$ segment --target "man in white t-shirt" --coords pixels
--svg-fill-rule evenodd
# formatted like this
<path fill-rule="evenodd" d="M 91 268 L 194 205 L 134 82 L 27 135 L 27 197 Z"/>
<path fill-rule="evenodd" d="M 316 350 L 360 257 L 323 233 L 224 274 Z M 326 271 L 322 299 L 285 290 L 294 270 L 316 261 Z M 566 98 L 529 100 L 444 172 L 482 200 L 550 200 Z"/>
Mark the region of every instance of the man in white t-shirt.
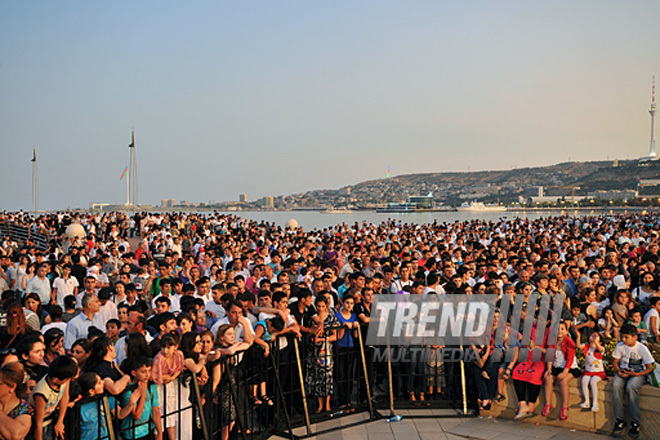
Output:
<path fill-rule="evenodd" d="M 620 435 L 626 427 L 624 409 L 624 390 L 627 395 L 631 425 L 627 435 L 636 439 L 639 435 L 640 412 L 639 401 L 639 390 L 646 382 L 646 375 L 653 371 L 654 359 L 646 346 L 638 342 L 637 328 L 633 325 L 628 323 L 622 326 L 620 332 L 622 341 L 616 347 L 613 353 L 613 366 L 616 374 L 612 383 L 614 412 L 616 419 L 612 435 Z"/>
<path fill-rule="evenodd" d="M 53 295 L 55 298 L 57 305 L 64 307 L 64 297 L 71 295 L 77 296 L 79 284 L 77 279 L 71 275 L 71 265 L 67 264 L 63 268 L 63 272 L 62 276 L 56 278 L 53 284 Z"/>

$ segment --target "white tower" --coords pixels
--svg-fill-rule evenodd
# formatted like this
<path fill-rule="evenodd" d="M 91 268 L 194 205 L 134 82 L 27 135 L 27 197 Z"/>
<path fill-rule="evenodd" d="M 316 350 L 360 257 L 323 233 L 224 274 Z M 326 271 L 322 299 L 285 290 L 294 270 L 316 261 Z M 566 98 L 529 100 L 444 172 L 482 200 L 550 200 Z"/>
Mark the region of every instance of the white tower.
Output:
<path fill-rule="evenodd" d="M 654 159 L 656 158 L 655 141 L 654 121 L 655 115 L 657 111 L 656 109 L 655 96 L 655 76 L 653 76 L 652 89 L 652 101 L 649 112 L 651 116 L 651 131 L 650 150 L 649 157 Z"/>

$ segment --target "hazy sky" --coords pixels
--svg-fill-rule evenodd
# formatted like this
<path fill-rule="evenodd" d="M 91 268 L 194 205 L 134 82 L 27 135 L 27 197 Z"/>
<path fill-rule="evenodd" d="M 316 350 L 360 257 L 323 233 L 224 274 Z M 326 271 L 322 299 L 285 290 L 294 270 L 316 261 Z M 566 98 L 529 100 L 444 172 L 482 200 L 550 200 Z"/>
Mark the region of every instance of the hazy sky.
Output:
<path fill-rule="evenodd" d="M 1 209 L 30 209 L 32 147 L 37 148 L 42 209 L 87 207 L 90 202 L 125 203 L 126 186 L 119 178 L 128 161 L 131 128 L 135 128 L 139 173 L 140 202 L 158 204 L 162 198 L 193 201 L 237 200 L 240 192 L 251 199 L 323 188 L 337 188 L 386 175 L 388 164 L 392 174 L 490 169 L 546 165 L 571 160 L 629 159 L 648 154 L 650 130 L 649 107 L 652 75 L 660 73 L 660 2 L 656 1 L 306 1 L 31 1 L 5 0 L 0 3 L 0 93 Z"/>

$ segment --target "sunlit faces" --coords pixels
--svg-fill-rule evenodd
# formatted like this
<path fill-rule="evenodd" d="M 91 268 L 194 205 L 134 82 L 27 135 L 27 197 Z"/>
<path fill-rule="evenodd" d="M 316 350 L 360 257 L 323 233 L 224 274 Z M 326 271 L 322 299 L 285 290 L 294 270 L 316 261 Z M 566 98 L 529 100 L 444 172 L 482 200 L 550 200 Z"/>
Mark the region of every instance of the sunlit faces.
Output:
<path fill-rule="evenodd" d="M 38 365 L 42 364 L 44 357 L 45 350 L 45 346 L 42 342 L 38 341 L 33 344 L 33 345 L 30 351 L 26 354 L 22 355 L 23 359 L 30 365 Z"/>

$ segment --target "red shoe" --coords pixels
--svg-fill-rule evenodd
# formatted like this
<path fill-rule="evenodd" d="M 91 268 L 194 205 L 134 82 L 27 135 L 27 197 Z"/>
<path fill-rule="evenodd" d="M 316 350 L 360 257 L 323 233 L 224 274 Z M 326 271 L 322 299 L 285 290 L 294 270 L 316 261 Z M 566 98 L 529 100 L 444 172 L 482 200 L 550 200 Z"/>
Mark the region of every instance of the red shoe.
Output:
<path fill-rule="evenodd" d="M 568 412 L 569 408 L 567 407 L 562 407 L 561 410 L 559 419 L 560 421 L 564 421 L 568 419 Z"/>
<path fill-rule="evenodd" d="M 548 404 L 546 404 L 541 414 L 543 415 L 541 416 L 547 417 L 552 410 L 553 409 L 552 405 Z"/>

